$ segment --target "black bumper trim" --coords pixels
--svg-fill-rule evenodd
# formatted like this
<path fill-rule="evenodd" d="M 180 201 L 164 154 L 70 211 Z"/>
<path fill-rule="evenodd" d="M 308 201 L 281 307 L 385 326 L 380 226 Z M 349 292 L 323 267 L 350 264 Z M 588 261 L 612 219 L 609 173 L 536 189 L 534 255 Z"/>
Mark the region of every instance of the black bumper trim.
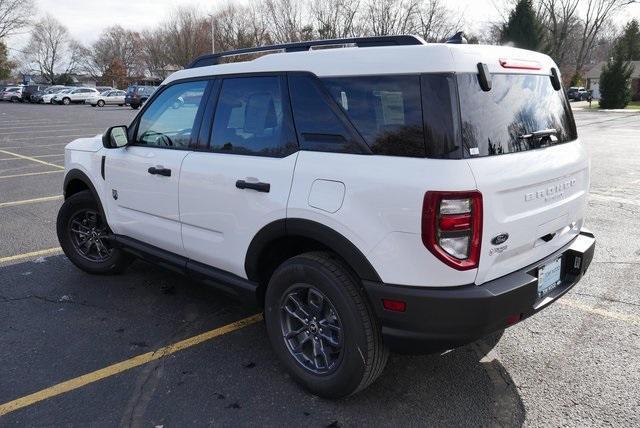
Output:
<path fill-rule="evenodd" d="M 485 283 L 479 286 L 474 284 L 456 287 L 433 288 L 392 285 L 369 281 L 363 283 L 373 308 L 382 325 L 382 333 L 386 345 L 396 352 L 421 353 L 440 352 L 467 344 L 509 326 L 508 319 L 515 314 L 524 319 L 544 308 L 571 289 L 584 275 L 592 260 L 595 248 L 595 236 L 590 232 L 584 229 L 573 241 L 540 261 L 507 275 Z M 562 256 L 561 284 L 541 299 L 537 296 L 537 267 Z M 406 311 L 401 313 L 385 310 L 382 305 L 382 298 L 406 301 Z"/>

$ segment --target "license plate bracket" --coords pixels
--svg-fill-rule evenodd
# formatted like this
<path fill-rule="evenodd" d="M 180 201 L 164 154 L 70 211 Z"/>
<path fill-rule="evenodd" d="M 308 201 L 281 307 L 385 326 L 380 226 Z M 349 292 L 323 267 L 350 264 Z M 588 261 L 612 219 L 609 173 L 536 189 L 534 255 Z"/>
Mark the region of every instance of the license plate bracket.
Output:
<path fill-rule="evenodd" d="M 538 269 L 538 298 L 542 298 L 554 289 L 561 283 L 562 261 L 562 257 L 560 257 L 542 265 Z"/>

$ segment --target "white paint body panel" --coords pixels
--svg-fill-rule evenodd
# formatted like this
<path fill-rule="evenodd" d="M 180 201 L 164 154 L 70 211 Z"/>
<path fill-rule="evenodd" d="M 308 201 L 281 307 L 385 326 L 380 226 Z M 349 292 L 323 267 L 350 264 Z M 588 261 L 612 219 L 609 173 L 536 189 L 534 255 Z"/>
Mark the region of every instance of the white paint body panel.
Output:
<path fill-rule="evenodd" d="M 274 221 L 286 218 L 287 204 L 297 157 L 297 153 L 281 159 L 275 158 L 199 152 L 189 154 L 184 162 L 180 182 L 180 216 L 182 223 L 182 235 L 186 254 L 189 258 L 246 278 L 245 265 L 245 256 L 252 239 L 266 225 Z M 248 189 L 237 189 L 236 180 L 270 183 L 271 187 L 270 192 L 266 193 Z"/>
<path fill-rule="evenodd" d="M 182 243 L 178 201 L 180 170 L 183 160 L 189 152 L 185 151 L 132 146 L 124 148 L 107 150 L 105 193 L 107 197 L 102 203 L 109 212 L 109 224 L 114 233 L 131 237 L 179 255 L 185 255 Z M 148 174 L 149 167 L 170 168 L 173 174 L 169 177 Z M 112 190 L 117 190 L 118 200 L 112 197 Z"/>

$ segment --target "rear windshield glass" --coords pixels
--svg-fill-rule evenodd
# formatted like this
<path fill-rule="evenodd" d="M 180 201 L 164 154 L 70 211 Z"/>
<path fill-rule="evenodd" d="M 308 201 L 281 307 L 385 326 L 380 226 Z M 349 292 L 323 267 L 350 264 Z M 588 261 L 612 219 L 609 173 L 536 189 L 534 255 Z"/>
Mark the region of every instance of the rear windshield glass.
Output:
<path fill-rule="evenodd" d="M 577 136 L 575 125 L 571 111 L 563 91 L 555 91 L 548 75 L 500 74 L 492 75 L 492 89 L 487 92 L 482 91 L 476 74 L 461 74 L 457 76 L 459 93 L 462 128 L 462 138 L 466 156 L 472 157 L 497 155 L 524 151 L 575 140 Z"/>

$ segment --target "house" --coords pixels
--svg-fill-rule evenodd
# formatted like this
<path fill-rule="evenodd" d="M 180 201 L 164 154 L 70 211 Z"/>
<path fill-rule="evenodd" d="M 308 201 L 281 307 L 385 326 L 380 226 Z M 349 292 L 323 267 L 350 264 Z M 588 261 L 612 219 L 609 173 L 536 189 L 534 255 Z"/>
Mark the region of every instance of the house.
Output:
<path fill-rule="evenodd" d="M 587 89 L 593 90 L 593 96 L 596 100 L 600 98 L 599 84 L 600 74 L 606 62 L 602 61 L 588 71 L 586 75 Z M 633 101 L 640 101 L 640 61 L 631 61 L 631 63 L 634 67 L 631 77 L 631 94 Z"/>

